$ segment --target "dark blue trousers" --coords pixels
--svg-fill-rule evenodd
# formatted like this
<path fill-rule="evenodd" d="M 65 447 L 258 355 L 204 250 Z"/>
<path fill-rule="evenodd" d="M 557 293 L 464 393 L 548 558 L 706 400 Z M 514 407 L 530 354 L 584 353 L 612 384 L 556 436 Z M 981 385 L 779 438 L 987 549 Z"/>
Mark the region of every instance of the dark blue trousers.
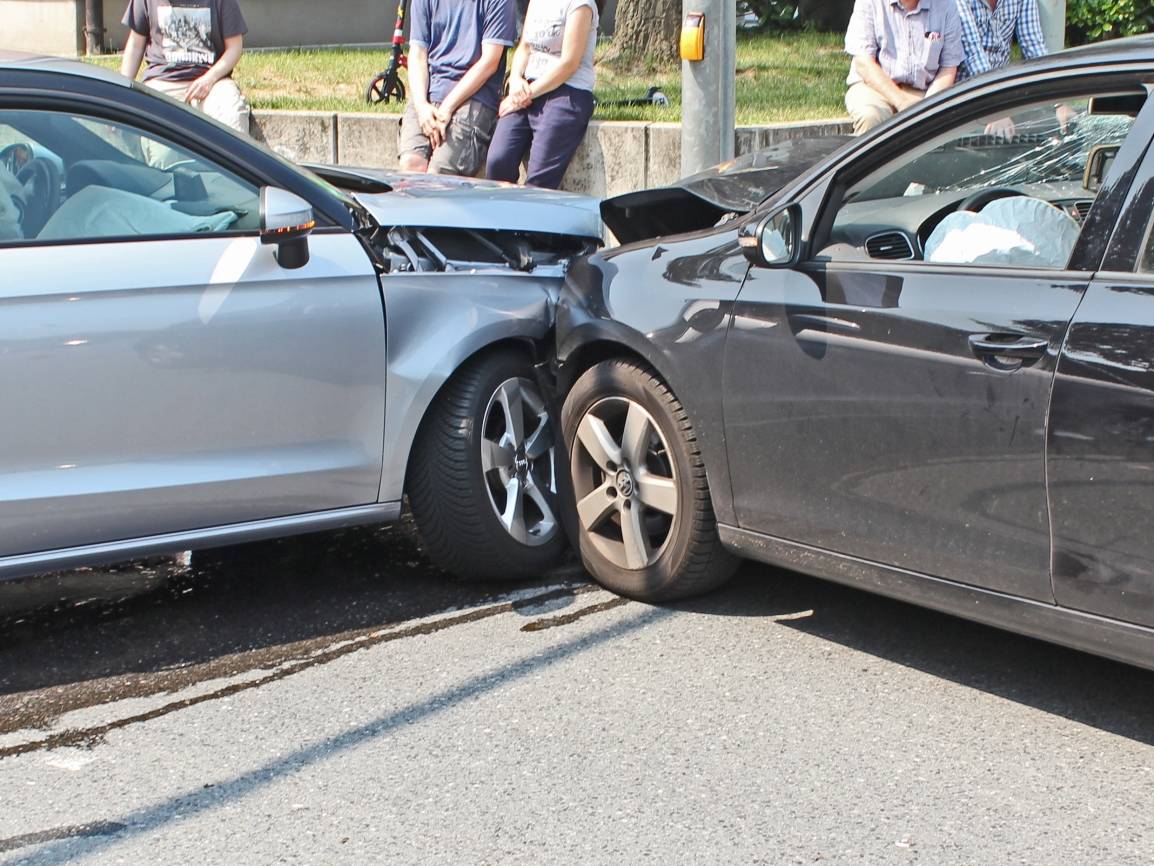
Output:
<path fill-rule="evenodd" d="M 559 188 L 567 168 L 587 129 L 594 107 L 592 92 L 563 85 L 534 101 L 528 108 L 498 119 L 487 157 L 486 178 L 515 182 L 519 179 L 520 163 L 528 150 L 527 184 L 553 189 Z"/>

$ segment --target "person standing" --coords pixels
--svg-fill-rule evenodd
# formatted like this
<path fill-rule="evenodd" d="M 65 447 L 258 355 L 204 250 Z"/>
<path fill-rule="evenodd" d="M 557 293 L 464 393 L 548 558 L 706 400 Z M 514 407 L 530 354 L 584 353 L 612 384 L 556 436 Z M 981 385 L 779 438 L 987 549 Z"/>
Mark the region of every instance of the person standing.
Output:
<path fill-rule="evenodd" d="M 1048 52 L 1041 23 L 1037 0 L 956 0 L 962 27 L 962 37 L 965 57 L 959 70 L 959 81 L 1001 68 L 1009 64 L 1012 42 L 1016 35 L 1024 59 L 1032 59 L 1045 56 Z"/>
<path fill-rule="evenodd" d="M 134 80 L 144 62 L 143 82 L 148 86 L 202 110 L 208 115 L 241 132 L 248 133 L 249 105 L 231 76 L 243 52 L 243 40 L 247 27 L 237 0 L 130 0 L 123 21 L 130 31 L 120 67 L 120 73 Z"/>
<path fill-rule="evenodd" d="M 492 179 L 517 182 L 523 157 L 528 153 L 527 183 L 544 188 L 559 189 L 569 164 L 586 131 L 594 110 L 593 88 L 595 83 L 594 58 L 600 10 L 595 0 L 530 0 L 525 20 L 524 32 L 513 57 L 508 94 L 499 106 L 499 118 L 489 153 L 486 176 Z"/>
<path fill-rule="evenodd" d="M 845 51 L 853 57 L 845 101 L 856 135 L 861 135 L 923 99 L 952 87 L 956 80 L 958 68 L 964 59 L 961 26 L 956 0 L 856 0 L 845 40 Z"/>
<path fill-rule="evenodd" d="M 400 136 L 400 168 L 405 171 L 475 176 L 482 170 L 496 121 L 505 69 L 505 52 L 515 41 L 515 0 L 413 0 L 410 16 L 409 103 L 402 118 Z"/>

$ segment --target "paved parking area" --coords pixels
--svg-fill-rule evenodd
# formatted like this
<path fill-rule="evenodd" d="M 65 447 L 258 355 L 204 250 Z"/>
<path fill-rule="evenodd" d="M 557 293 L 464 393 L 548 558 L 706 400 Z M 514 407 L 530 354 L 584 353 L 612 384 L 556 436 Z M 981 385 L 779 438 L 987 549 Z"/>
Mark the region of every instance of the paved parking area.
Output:
<path fill-rule="evenodd" d="M 1150 864 L 1154 854 L 1154 675 L 804 577 L 750 565 L 727 590 L 691 603 L 656 608 L 616 599 L 569 569 L 525 584 L 457 584 L 426 569 L 403 534 L 388 530 L 349 532 L 235 550 L 207 560 L 140 598 L 7 621 L 0 644 L 0 863 L 796 864 Z"/>

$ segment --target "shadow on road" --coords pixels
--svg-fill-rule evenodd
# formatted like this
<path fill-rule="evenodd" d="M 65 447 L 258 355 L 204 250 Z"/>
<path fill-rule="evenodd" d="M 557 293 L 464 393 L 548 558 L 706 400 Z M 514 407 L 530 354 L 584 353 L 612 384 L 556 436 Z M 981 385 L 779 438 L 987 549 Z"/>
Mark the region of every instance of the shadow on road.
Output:
<path fill-rule="evenodd" d="M 787 627 L 898 664 L 1140 742 L 1154 746 L 1154 673 L 822 580 L 749 563 L 729 586 L 713 595 L 673 606 L 678 609 L 722 616 L 773 617 L 773 625 Z"/>
<path fill-rule="evenodd" d="M 274 666 L 352 637 L 434 613 L 482 604 L 513 589 L 553 584 L 556 576 L 529 583 L 462 583 L 434 570 L 423 559 L 410 530 L 403 526 L 340 531 L 233 548 L 201 557 L 191 569 L 131 600 L 13 618 L 0 625 L 0 732 L 49 724 L 64 711 L 123 698 L 173 691 L 201 681 Z M 1154 746 L 1154 674 L 874 595 L 792 573 L 751 564 L 724 591 L 671 608 L 713 615 L 763 617 L 767 628 L 783 626 L 889 661 Z M 558 601 L 553 608 L 564 608 L 572 599 Z"/>
<path fill-rule="evenodd" d="M 197 554 L 190 569 L 165 574 L 157 564 L 56 576 L 43 583 L 69 595 L 52 608 L 23 614 L 19 589 L 0 594 L 0 732 L 47 725 L 62 712 L 119 699 L 174 691 L 202 681 L 274 666 L 370 631 L 447 610 L 477 605 L 515 589 L 555 583 L 556 575 L 531 582 L 462 582 L 434 569 L 423 557 L 410 527 L 404 525 L 351 529 L 234 547 Z M 115 597 L 76 606 L 76 597 L 84 597 L 84 581 L 99 585 L 99 596 Z M 45 587 L 30 581 L 27 588 L 41 598 Z"/>

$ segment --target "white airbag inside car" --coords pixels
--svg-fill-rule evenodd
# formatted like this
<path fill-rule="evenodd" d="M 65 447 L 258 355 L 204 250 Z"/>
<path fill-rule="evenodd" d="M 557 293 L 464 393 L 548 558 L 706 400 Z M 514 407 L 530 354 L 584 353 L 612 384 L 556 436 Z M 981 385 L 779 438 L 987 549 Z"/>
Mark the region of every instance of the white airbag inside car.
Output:
<path fill-rule="evenodd" d="M 23 187 L 11 172 L 0 164 L 0 240 L 22 239 L 23 235 L 21 225 L 21 212 L 17 202 L 23 202 Z"/>
<path fill-rule="evenodd" d="M 237 215 L 231 211 L 205 216 L 193 216 L 176 211 L 163 202 L 138 194 L 96 185 L 86 187 L 69 198 L 57 209 L 37 237 L 42 240 L 143 235 L 159 236 L 221 231 L 236 221 Z"/>
<path fill-rule="evenodd" d="M 964 211 L 950 214 L 934 229 L 925 244 L 925 261 L 942 263 L 981 264 L 1049 268 L 1066 268 L 1080 231 L 1078 223 L 1065 212 L 1041 199 L 1023 196 L 1015 196 L 996 200 L 987 205 L 978 213 Z"/>

